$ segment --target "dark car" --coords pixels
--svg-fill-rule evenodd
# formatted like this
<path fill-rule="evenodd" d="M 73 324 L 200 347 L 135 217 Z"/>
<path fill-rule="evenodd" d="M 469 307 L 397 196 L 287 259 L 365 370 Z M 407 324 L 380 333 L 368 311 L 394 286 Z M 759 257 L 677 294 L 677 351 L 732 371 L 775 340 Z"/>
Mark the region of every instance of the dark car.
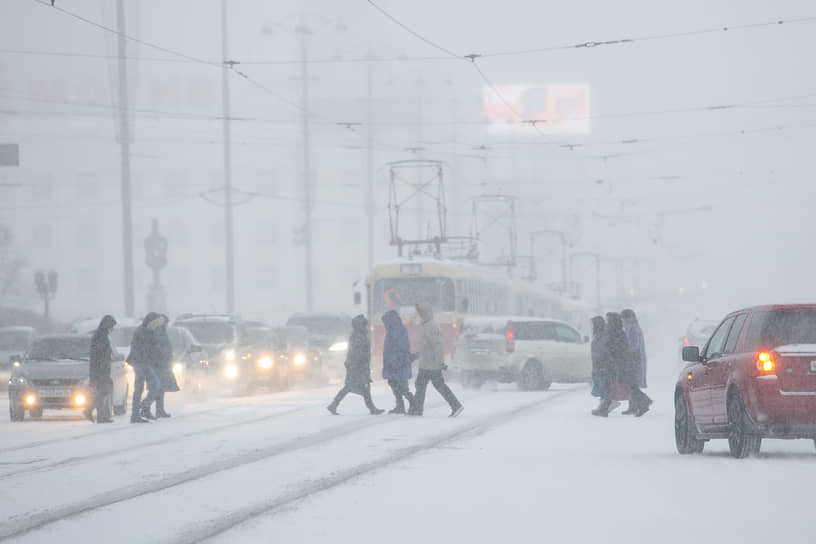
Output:
<path fill-rule="evenodd" d="M 324 381 L 326 377 L 323 358 L 320 350 L 314 348 L 311 343 L 313 337 L 305 327 L 298 326 L 277 327 L 274 332 L 279 349 L 279 357 L 286 362 L 290 370 L 290 378 L 292 382 L 309 383 L 316 383 Z"/>
<path fill-rule="evenodd" d="M 763 438 L 812 439 L 816 442 L 816 304 L 810 305 L 785 305 L 754 307 L 729 314 L 719 325 L 702 350 L 695 346 L 684 347 L 683 358 L 687 363 L 680 376 L 675 391 L 675 433 L 677 449 L 682 454 L 702 452 L 706 440 L 727 438 L 732 456 L 742 458 L 759 452 Z"/>
<path fill-rule="evenodd" d="M 295 313 L 287 320 L 286 327 L 303 327 L 308 331 L 310 348 L 319 356 L 322 363 L 324 378 L 342 378 L 345 373 L 344 364 L 348 348 L 348 339 L 352 330 L 351 317 L 341 313 Z"/>
<path fill-rule="evenodd" d="M 85 409 L 91 400 L 89 384 L 89 358 L 91 335 L 72 334 L 37 337 L 28 351 L 19 358 L 19 364 L 13 367 L 9 382 L 9 408 L 11 421 L 23 421 L 26 409 L 33 418 L 41 417 L 44 409 Z M 129 371 L 122 355 L 114 350 L 114 360 L 111 366 L 111 376 L 113 380 L 112 409 L 118 416 L 126 413 L 129 390 Z"/>
<path fill-rule="evenodd" d="M 243 322 L 240 329 L 240 347 L 238 355 L 229 372 L 234 382 L 233 391 L 240 393 L 248 393 L 253 391 L 258 387 L 265 387 L 277 390 L 286 390 L 290 387 L 292 369 L 285 355 L 286 351 L 284 346 L 273 328 L 259 322 Z"/>
<path fill-rule="evenodd" d="M 14 326 L 10 327 L 0 327 L 0 368 L 9 367 L 12 365 L 12 358 L 17 355 L 20 355 L 28 350 L 36 334 L 33 328 L 22 326 Z"/>

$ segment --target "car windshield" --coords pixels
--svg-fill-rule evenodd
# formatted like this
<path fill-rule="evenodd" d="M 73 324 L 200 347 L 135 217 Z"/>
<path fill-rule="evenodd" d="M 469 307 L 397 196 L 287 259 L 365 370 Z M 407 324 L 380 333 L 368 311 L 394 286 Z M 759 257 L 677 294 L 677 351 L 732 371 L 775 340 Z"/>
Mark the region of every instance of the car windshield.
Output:
<path fill-rule="evenodd" d="M 50 361 L 63 359 L 80 360 L 88 360 L 91 340 L 90 336 L 84 337 L 66 338 L 42 338 L 35 341 L 30 350 L 26 358 L 28 362 L 40 360 L 43 361 Z"/>
<path fill-rule="evenodd" d="M 22 331 L 2 331 L 0 334 L 0 350 L 7 351 L 16 351 L 21 353 L 28 349 L 31 340 L 31 336 L 29 333 Z"/>
<path fill-rule="evenodd" d="M 128 346 L 130 345 L 134 334 L 137 327 L 121 327 L 117 326 L 110 332 L 110 339 L 113 346 Z"/>
<path fill-rule="evenodd" d="M 553 323 L 544 322 L 531 321 L 529 322 L 513 322 L 513 328 L 514 338 L 517 340 L 553 340 L 555 335 Z"/>
<path fill-rule="evenodd" d="M 773 347 L 795 344 L 816 344 L 816 310 L 808 309 L 804 310 L 785 310 L 769 312 L 764 317 L 764 325 L 761 337 L 761 343 L 766 346 Z"/>
<path fill-rule="evenodd" d="M 188 321 L 176 324 L 188 330 L 199 343 L 208 345 L 227 344 L 235 342 L 235 329 L 232 323 L 221 321 Z"/>
<path fill-rule="evenodd" d="M 339 316 L 321 316 L 297 315 L 290 318 L 287 322 L 287 326 L 297 326 L 306 328 L 309 333 L 319 335 L 343 338 L 347 337 L 351 331 L 351 325 L 349 319 Z"/>
<path fill-rule="evenodd" d="M 286 327 L 275 331 L 276 338 L 279 345 L 287 348 L 300 347 L 306 347 L 309 342 L 309 331 L 302 327 Z"/>
<path fill-rule="evenodd" d="M 447 312 L 454 311 L 454 293 L 453 282 L 447 278 L 420 277 L 422 278 L 388 278 L 377 281 L 374 286 L 373 299 L 375 312 L 382 313 L 388 310 L 411 307 L 418 303 L 427 303 L 437 312 Z"/>
<path fill-rule="evenodd" d="M 269 329 L 256 327 L 257 328 L 249 328 L 243 331 L 242 340 L 244 344 L 251 346 L 261 345 L 266 343 L 270 340 L 271 332 Z"/>

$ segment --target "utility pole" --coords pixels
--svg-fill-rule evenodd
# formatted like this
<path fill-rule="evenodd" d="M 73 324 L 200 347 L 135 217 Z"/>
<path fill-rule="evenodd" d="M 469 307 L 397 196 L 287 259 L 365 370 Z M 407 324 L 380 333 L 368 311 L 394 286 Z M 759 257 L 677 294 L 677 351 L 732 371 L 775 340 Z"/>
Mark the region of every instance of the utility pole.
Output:
<path fill-rule="evenodd" d="M 132 224 L 131 180 L 130 157 L 130 130 L 128 113 L 129 103 L 127 84 L 128 78 L 127 71 L 126 30 L 124 0 L 117 0 L 118 65 L 118 83 L 120 143 L 120 168 L 121 182 L 123 255 L 124 289 L 124 309 L 126 317 L 134 317 L 134 286 Z"/>
<path fill-rule="evenodd" d="M 372 270 L 374 265 L 374 239 L 375 217 L 374 190 L 374 163 L 373 110 L 373 54 L 369 48 L 367 72 L 367 118 L 368 122 L 367 139 L 368 154 L 367 155 L 367 175 L 368 179 L 367 196 L 368 222 L 368 271 Z"/>
<path fill-rule="evenodd" d="M 223 59 L 222 74 L 223 123 L 224 143 L 223 151 L 224 157 L 224 227 L 225 261 L 226 307 L 228 313 L 235 313 L 234 273 L 233 217 L 232 181 L 231 176 L 231 143 L 229 71 L 231 67 L 228 56 L 228 29 L 227 0 L 221 0 L 222 28 L 222 55 Z"/>
<path fill-rule="evenodd" d="M 313 312 L 313 280 L 312 259 L 313 255 L 312 216 L 312 195 L 310 161 L 310 134 L 309 111 L 309 80 L 307 40 L 310 32 L 303 18 L 295 30 L 300 34 L 301 42 L 302 110 L 303 150 L 304 223 L 303 228 L 305 299 L 307 312 Z"/>

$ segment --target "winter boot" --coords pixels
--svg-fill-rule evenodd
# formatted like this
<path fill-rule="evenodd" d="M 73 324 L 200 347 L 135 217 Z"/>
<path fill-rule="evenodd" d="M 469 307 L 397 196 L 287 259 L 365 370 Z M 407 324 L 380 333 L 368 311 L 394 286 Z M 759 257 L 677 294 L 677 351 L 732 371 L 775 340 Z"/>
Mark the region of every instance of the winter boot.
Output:
<path fill-rule="evenodd" d="M 459 404 L 458 406 L 453 407 L 450 415 L 448 416 L 451 418 L 455 418 L 459 416 L 463 411 L 463 405 Z"/>
<path fill-rule="evenodd" d="M 599 406 L 591 412 L 593 416 L 604 417 L 608 417 L 610 407 L 613 403 L 609 400 L 601 400 Z"/>
<path fill-rule="evenodd" d="M 370 411 L 370 414 L 373 415 L 380 415 L 384 413 L 385 411 L 384 409 L 374 408 L 373 407 Z"/>
<path fill-rule="evenodd" d="M 337 409 L 338 405 L 334 403 L 332 403 L 326 407 L 329 412 L 333 415 L 338 415 Z"/>
<path fill-rule="evenodd" d="M 618 408 L 621 404 L 619 401 L 612 401 L 608 409 L 607 410 L 608 415 Z"/>
<path fill-rule="evenodd" d="M 85 409 L 83 412 L 84 417 L 89 420 L 89 421 L 94 422 L 94 418 L 92 409 Z"/>
<path fill-rule="evenodd" d="M 155 420 L 158 418 L 157 417 L 153 415 L 150 411 L 149 405 L 148 407 L 143 407 L 141 410 L 141 417 L 148 420 Z"/>
<path fill-rule="evenodd" d="M 138 414 L 134 413 L 131 417 L 130 422 L 133 423 L 149 423 L 149 420 L 143 418 Z"/>
<path fill-rule="evenodd" d="M 406 407 L 402 406 L 399 405 L 389 411 L 389 414 L 404 414 L 406 413 L 405 408 Z"/>
<path fill-rule="evenodd" d="M 628 405 L 627 409 L 622 412 L 623 415 L 633 415 L 635 414 L 637 410 L 634 404 L 630 401 L 629 405 Z"/>
<path fill-rule="evenodd" d="M 653 404 L 653 400 L 647 397 L 646 397 L 640 407 L 635 411 L 635 417 L 641 417 L 649 411 L 652 404 Z"/>
<path fill-rule="evenodd" d="M 159 418 L 170 418 L 171 416 L 172 415 L 168 413 L 162 409 L 156 411 L 156 416 Z"/>

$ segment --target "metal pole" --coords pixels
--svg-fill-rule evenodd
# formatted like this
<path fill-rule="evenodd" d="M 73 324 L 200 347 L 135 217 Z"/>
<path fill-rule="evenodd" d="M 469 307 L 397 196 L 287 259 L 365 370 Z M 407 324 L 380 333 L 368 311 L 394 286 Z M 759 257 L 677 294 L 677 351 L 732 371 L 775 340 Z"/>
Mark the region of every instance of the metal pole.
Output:
<path fill-rule="evenodd" d="M 373 62 L 372 64 L 373 56 L 369 51 L 369 60 L 367 68 L 367 117 L 368 121 L 367 140 L 368 153 L 367 156 L 367 168 L 368 180 L 367 197 L 368 219 L 368 270 L 372 270 L 374 265 L 374 239 L 375 217 L 374 194 L 374 150 L 373 127 Z"/>
<path fill-rule="evenodd" d="M 126 49 L 126 27 L 124 5 L 124 0 L 117 0 L 118 63 L 119 82 L 118 80 L 120 139 L 120 159 L 122 214 L 122 219 L 124 290 L 124 309 L 126 317 L 134 317 L 134 284 L 132 224 L 131 182 L 130 161 L 130 130 L 128 112 L 129 102 L 127 84 L 128 78 L 127 74 Z"/>
<path fill-rule="evenodd" d="M 222 26 L 222 55 L 224 63 L 222 69 L 222 84 L 224 148 L 224 222 L 226 301 L 226 308 L 228 313 L 234 313 L 235 309 L 234 274 L 233 219 L 233 209 L 231 171 L 231 137 L 230 114 L 230 95 L 228 55 L 228 29 L 227 0 L 222 0 L 221 4 Z"/>
<path fill-rule="evenodd" d="M 561 270 L 562 276 L 562 293 L 566 296 L 568 289 L 568 284 L 567 259 L 567 245 L 566 236 L 563 232 L 560 233 L 560 237 L 562 248 Z"/>
<path fill-rule="evenodd" d="M 304 238 L 304 267 L 306 311 L 313 312 L 312 242 L 312 199 L 310 167 L 310 130 L 308 109 L 309 105 L 309 79 L 307 49 L 308 29 L 302 20 L 297 30 L 301 35 L 302 100 L 303 152 L 304 215 L 304 225 L 303 230 Z"/>
<path fill-rule="evenodd" d="M 599 254 L 594 254 L 595 261 L 596 267 L 596 288 L 597 304 L 598 312 L 600 313 L 602 309 L 601 298 L 601 260 Z"/>

